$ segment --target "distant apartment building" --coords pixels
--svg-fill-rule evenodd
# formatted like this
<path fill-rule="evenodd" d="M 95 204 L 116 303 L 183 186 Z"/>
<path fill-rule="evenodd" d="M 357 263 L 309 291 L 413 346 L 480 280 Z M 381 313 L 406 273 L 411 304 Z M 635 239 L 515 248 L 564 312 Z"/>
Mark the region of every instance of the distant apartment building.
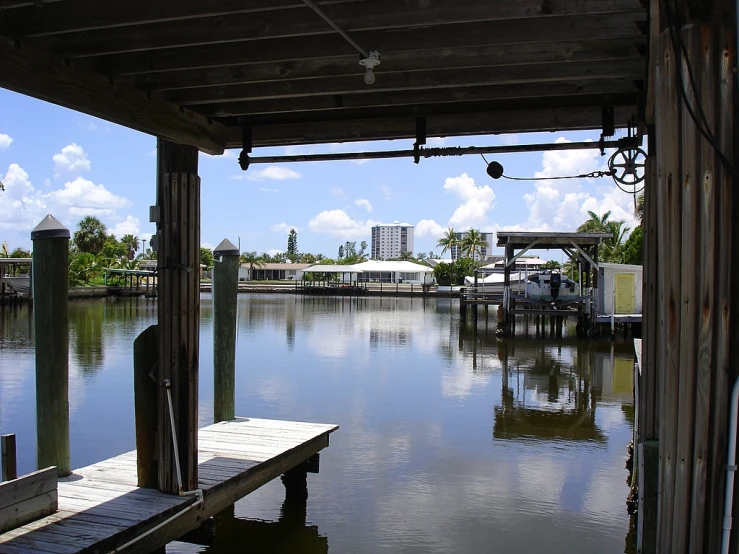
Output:
<path fill-rule="evenodd" d="M 386 260 L 400 257 L 403 252 L 414 252 L 414 226 L 404 223 L 395 222 L 391 224 L 380 224 L 376 225 L 372 228 L 371 249 L 371 258 L 378 260 Z"/>
<path fill-rule="evenodd" d="M 485 246 L 481 247 L 480 250 L 475 253 L 474 259 L 478 261 L 485 260 L 492 255 L 494 243 L 494 233 L 481 233 L 482 236 L 485 242 Z M 453 261 L 459 258 L 469 257 L 460 245 L 456 245 L 451 247 L 451 256 Z M 467 235 L 467 232 L 457 232 L 456 236 L 458 243 L 461 243 Z"/>

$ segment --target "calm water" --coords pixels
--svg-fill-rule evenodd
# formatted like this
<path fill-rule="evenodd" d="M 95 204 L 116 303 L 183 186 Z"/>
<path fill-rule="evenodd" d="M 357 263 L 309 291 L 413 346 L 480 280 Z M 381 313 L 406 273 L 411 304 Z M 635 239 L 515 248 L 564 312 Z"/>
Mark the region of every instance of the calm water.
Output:
<path fill-rule="evenodd" d="M 282 295 L 239 295 L 236 411 L 238 415 L 332 423 L 342 426 L 331 438 L 331 446 L 321 454 L 321 474 L 309 476 L 307 508 L 283 506 L 284 490 L 278 479 L 236 504 L 236 519 L 219 522 L 219 544 L 208 552 L 285 552 L 377 553 L 381 552 L 624 553 L 629 529 L 625 459 L 632 428 L 631 381 L 633 357 L 628 343 L 523 338 L 497 342 L 492 323 L 489 331 L 460 330 L 457 308 L 449 300 L 304 298 Z M 86 465 L 134 448 L 132 345 L 135 336 L 156 320 L 156 301 L 142 300 L 76 301 L 70 304 L 70 391 L 72 467 Z M 26 307 L 0 310 L 0 433 L 17 433 L 20 472 L 35 470 L 34 343 L 31 317 Z M 212 307 L 209 295 L 202 298 L 200 425 L 212 423 Z M 204 548 L 176 544 L 169 550 L 198 552 Z"/>

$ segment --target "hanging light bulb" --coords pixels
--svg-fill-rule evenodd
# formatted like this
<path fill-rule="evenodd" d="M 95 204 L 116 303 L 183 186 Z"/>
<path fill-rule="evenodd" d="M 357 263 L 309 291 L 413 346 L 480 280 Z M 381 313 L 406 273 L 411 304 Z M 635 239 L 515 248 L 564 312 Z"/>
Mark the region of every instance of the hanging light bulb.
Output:
<path fill-rule="evenodd" d="M 365 73 L 364 77 L 364 81 L 367 85 L 371 85 L 375 83 L 375 75 L 373 69 L 373 68 L 368 66 Z"/>
<path fill-rule="evenodd" d="M 359 64 L 366 68 L 364 77 L 364 81 L 367 85 L 371 85 L 375 83 L 375 79 L 374 68 L 381 63 L 381 56 L 379 52 L 374 50 L 369 52 L 368 56 L 359 60 Z"/>

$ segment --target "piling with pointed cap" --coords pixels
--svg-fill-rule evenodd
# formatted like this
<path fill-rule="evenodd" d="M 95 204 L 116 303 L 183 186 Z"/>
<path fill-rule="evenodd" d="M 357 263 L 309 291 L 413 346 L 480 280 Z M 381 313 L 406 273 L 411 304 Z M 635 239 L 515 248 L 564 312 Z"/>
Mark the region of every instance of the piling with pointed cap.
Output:
<path fill-rule="evenodd" d="M 213 292 L 214 394 L 214 418 L 216 422 L 233 419 L 235 415 L 235 370 L 236 324 L 239 257 L 239 249 L 226 238 L 214 249 Z"/>
<path fill-rule="evenodd" d="M 36 377 L 37 427 L 37 469 L 56 466 L 61 477 L 70 474 L 68 375 L 68 276 L 70 231 L 52 215 L 48 215 L 30 232 L 33 243 L 32 266 L 32 281 L 34 301 L 34 318 Z"/>

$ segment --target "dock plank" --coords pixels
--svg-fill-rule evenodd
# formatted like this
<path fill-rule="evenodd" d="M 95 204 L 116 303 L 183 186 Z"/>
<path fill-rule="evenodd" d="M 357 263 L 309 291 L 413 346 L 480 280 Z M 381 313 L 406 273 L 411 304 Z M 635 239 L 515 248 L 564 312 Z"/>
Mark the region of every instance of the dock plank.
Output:
<path fill-rule="evenodd" d="M 167 495 L 154 490 L 137 487 L 137 453 L 133 451 L 73 471 L 72 476 L 59 480 L 58 489 L 59 512 L 0 535 L 0 554 L 75 554 L 85 552 L 113 550 L 194 503 L 195 498 Z M 202 520 L 213 515 L 328 446 L 328 435 L 339 427 L 334 425 L 247 418 L 237 418 L 200 429 L 198 458 L 200 487 L 205 491 L 202 504 L 125 551 L 127 553 L 151 551 L 197 527 Z"/>

